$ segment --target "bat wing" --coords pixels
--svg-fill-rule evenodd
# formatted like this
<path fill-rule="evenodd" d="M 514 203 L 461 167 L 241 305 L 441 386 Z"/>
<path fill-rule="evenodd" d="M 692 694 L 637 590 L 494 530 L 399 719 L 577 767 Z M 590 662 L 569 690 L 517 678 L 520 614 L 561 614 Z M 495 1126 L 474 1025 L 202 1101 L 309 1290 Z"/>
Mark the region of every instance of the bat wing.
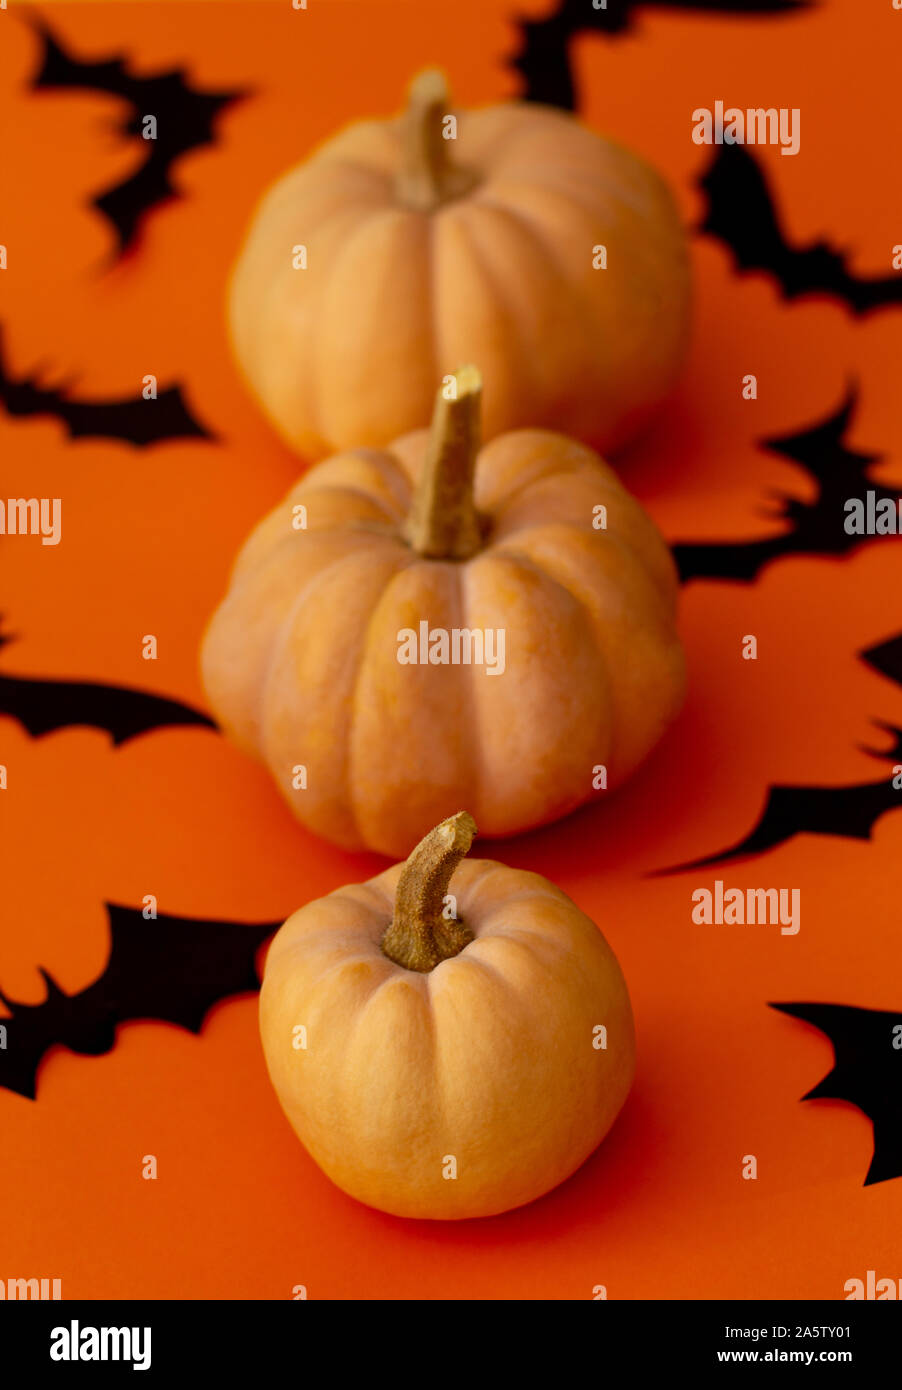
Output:
<path fill-rule="evenodd" d="M 41 40 L 42 48 L 40 66 L 30 81 L 34 90 L 58 88 L 92 89 L 122 95 L 123 86 L 128 80 L 123 61 L 116 59 L 95 62 L 79 60 L 62 48 L 45 22 L 39 17 L 31 21 L 33 28 Z"/>
<path fill-rule="evenodd" d="M 881 454 L 856 450 L 849 447 L 846 441 L 853 423 L 858 403 L 858 388 L 854 381 L 849 384 L 843 401 L 831 415 L 800 431 L 760 440 L 759 447 L 788 459 L 800 467 L 815 480 L 821 493 L 830 496 L 831 508 L 855 486 L 864 487 L 869 486 L 868 473 L 871 466 L 883 460 Z"/>
<path fill-rule="evenodd" d="M 732 851 L 730 857 L 743 853 L 756 853 L 782 843 L 800 833 L 841 836 L 863 840 L 870 839 L 876 820 L 900 803 L 889 778 L 879 782 L 837 787 L 807 786 L 776 786 L 771 789 L 761 818 L 749 837 Z"/>
<path fill-rule="evenodd" d="M 833 835 L 868 841 L 878 818 L 899 807 L 902 799 L 891 777 L 878 782 L 839 787 L 797 786 L 777 786 L 770 788 L 763 812 L 751 833 L 733 847 L 685 864 L 658 872 L 669 874 L 763 852 L 802 833 Z M 898 684 L 902 684 L 902 638 L 900 634 L 860 654 L 864 661 Z M 890 746 L 883 750 L 866 749 L 875 757 L 895 765 L 902 760 L 902 729 L 882 721 L 876 721 L 879 728 L 891 736 Z"/>
<path fill-rule="evenodd" d="M 11 416 L 20 417 L 49 415 L 63 424 L 69 436 L 75 438 L 94 437 L 115 439 L 140 447 L 177 438 L 214 438 L 192 415 L 183 398 L 181 387 L 174 385 L 161 390 L 155 399 L 147 400 L 140 396 L 102 401 L 71 400 L 65 392 L 54 388 L 43 388 L 30 378 L 14 379 L 7 370 L 2 356 L 2 337 L 0 337 L 0 401 Z"/>
<path fill-rule="evenodd" d="M 870 489 L 880 498 L 898 502 L 898 491 L 871 482 L 868 469 L 883 456 L 851 449 L 846 442 L 857 401 L 857 388 L 851 383 L 839 408 L 826 418 L 800 431 L 757 441 L 759 447 L 782 456 L 804 471 L 816 485 L 814 501 L 803 501 L 795 497 L 780 495 L 780 518 L 787 528 L 777 535 L 750 540 L 677 543 L 673 548 L 682 582 L 697 578 L 749 582 L 768 564 L 781 556 L 843 554 L 863 543 L 865 538 L 847 532 L 836 519 L 843 516 L 844 501 Z"/>
<path fill-rule="evenodd" d="M 110 957 L 102 975 L 84 990 L 66 996 L 47 972 L 42 972 L 48 991 L 42 1004 L 20 1004 L 0 994 L 10 1018 L 0 1020 L 7 1032 L 6 1047 L 0 1051 L 0 1087 L 34 1100 L 40 1060 L 57 1044 L 82 1055 L 97 1056 L 112 1050 L 118 1025 L 132 1020 L 159 1020 L 198 1034 L 209 1011 L 224 999 L 258 989 L 255 956 L 260 945 L 279 927 L 280 923 L 247 924 L 159 915 L 155 920 L 145 920 L 141 910 L 106 903 L 111 935 Z"/>
<path fill-rule="evenodd" d="M 898 277 L 873 280 L 859 279 L 849 272 L 845 258 L 822 241 L 796 249 L 785 240 L 762 169 L 747 148 L 739 144 L 719 146 L 709 167 L 699 182 L 709 201 L 706 216 L 699 230 L 723 241 L 729 247 L 740 270 L 759 270 L 773 273 L 785 298 L 792 299 L 811 292 L 829 293 L 843 300 L 855 313 L 902 302 L 902 282 Z"/>
<path fill-rule="evenodd" d="M 41 66 L 31 82 L 34 89 L 64 88 L 101 91 L 128 101 L 133 111 L 123 128 L 123 134 L 141 137 L 143 113 L 155 113 L 161 133 L 155 141 L 140 142 L 150 151 L 139 169 L 124 181 L 94 199 L 94 205 L 115 228 L 120 253 L 133 244 L 144 214 L 173 195 L 169 174 L 172 164 L 181 154 L 215 140 L 214 123 L 219 110 L 246 94 L 242 92 L 196 92 L 180 70 L 145 76 L 132 74 L 125 60 L 117 58 L 98 62 L 84 61 L 62 47 L 42 21 L 34 24 L 43 44 Z"/>
<path fill-rule="evenodd" d="M 180 702 L 137 689 L 84 682 L 47 680 L 5 675 L 0 675 L 0 715 L 8 715 L 18 720 L 33 738 L 73 725 L 86 725 L 108 731 L 116 746 L 137 735 L 161 727 L 192 725 L 217 728 L 209 716 Z"/>
<path fill-rule="evenodd" d="M 725 15 L 731 14 L 784 15 L 809 7 L 815 0 L 640 0 L 645 4 L 667 9 L 676 8 Z"/>
<path fill-rule="evenodd" d="M 888 778 L 880 782 L 838 787 L 803 786 L 776 786 L 769 789 L 764 809 L 753 830 L 737 844 L 713 854 L 658 872 L 662 874 L 676 873 L 763 853 L 803 833 L 838 836 L 863 840 L 870 839 L 874 825 L 881 816 L 902 804 L 902 798 Z"/>
<path fill-rule="evenodd" d="M 522 99 L 573 111 L 577 105 L 568 49 L 569 31 L 559 13 L 543 21 L 525 21 L 521 24 L 522 40 L 521 49 L 512 64 L 524 79 Z"/>
<path fill-rule="evenodd" d="M 856 314 L 863 314 L 877 308 L 892 306 L 902 303 L 902 284 L 897 276 L 871 279 L 860 279 L 850 275 L 847 278 L 847 287 L 846 298 L 849 305 Z"/>
<path fill-rule="evenodd" d="M 770 1007 L 813 1025 L 830 1039 L 834 1050 L 834 1065 L 830 1072 L 802 1098 L 807 1099 L 827 1098 L 845 1101 L 858 1107 L 872 1121 L 874 1136 L 874 1154 L 864 1182 L 865 1186 L 902 1176 L 902 1046 L 902 1015 L 841 1005 L 812 1003 L 773 1003 Z"/>
<path fill-rule="evenodd" d="M 636 11 L 643 7 L 723 15 L 736 14 L 779 15 L 807 7 L 811 0 L 607 0 L 596 8 L 586 0 L 560 0 L 558 6 L 542 20 L 520 20 L 522 40 L 521 52 L 512 62 L 525 80 L 524 99 L 554 105 L 571 111 L 576 106 L 569 50 L 570 41 L 582 32 L 618 36 L 632 29 Z"/>
<path fill-rule="evenodd" d="M 786 297 L 791 298 L 822 285 L 825 280 L 842 273 L 842 261 L 823 246 L 812 247 L 803 252 L 792 249 L 785 241 L 764 175 L 757 162 L 743 145 L 718 145 L 710 166 L 699 182 L 708 199 L 707 214 L 699 230 L 723 241 L 732 252 L 737 265 L 741 270 L 767 270 L 775 275 Z"/>
<path fill-rule="evenodd" d="M 759 540 L 736 542 L 696 542 L 678 543 L 672 547 L 681 582 L 685 583 L 692 579 L 729 580 L 740 582 L 751 582 L 769 562 L 783 554 L 792 553 L 794 548 L 794 538 L 791 532 Z"/>
<path fill-rule="evenodd" d="M 861 653 L 862 659 L 873 668 L 889 679 L 902 687 L 902 632 L 894 637 Z"/>
<path fill-rule="evenodd" d="M 115 228 L 119 254 L 125 251 L 136 239 L 141 220 L 146 212 L 171 198 L 175 191 L 170 183 L 168 163 L 151 147 L 151 154 L 130 177 L 94 198 L 93 204 Z"/>
<path fill-rule="evenodd" d="M 103 402 L 72 401 L 48 394 L 55 397 L 51 406 L 45 397 L 43 413 L 51 413 L 64 423 L 71 437 L 103 437 L 116 439 L 140 447 L 178 438 L 212 438 L 208 431 L 192 416 L 185 403 L 179 386 L 172 386 L 162 390 L 154 400 L 146 400 L 141 396 Z"/>

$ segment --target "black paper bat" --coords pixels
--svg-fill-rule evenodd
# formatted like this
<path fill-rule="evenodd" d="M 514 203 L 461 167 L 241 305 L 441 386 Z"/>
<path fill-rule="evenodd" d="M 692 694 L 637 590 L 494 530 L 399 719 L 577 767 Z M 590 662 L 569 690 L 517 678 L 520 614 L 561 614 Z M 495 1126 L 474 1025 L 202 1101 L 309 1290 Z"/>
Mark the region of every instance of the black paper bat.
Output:
<path fill-rule="evenodd" d="M 122 134 L 137 138 L 146 155 L 140 167 L 124 181 L 94 198 L 92 203 L 110 222 L 116 230 L 119 254 L 135 242 L 141 220 L 150 209 L 178 194 L 169 177 L 174 162 L 188 151 L 215 142 L 214 123 L 217 115 L 223 108 L 246 94 L 242 92 L 200 92 L 190 87 L 181 68 L 145 78 L 133 75 L 123 57 L 99 61 L 83 61 L 62 47 L 43 23 L 34 25 L 43 43 L 40 67 L 30 84 L 34 90 L 63 88 L 102 91 L 125 99 L 132 109 L 120 128 Z M 144 116 L 157 118 L 157 139 L 142 139 Z"/>
<path fill-rule="evenodd" d="M 76 994 L 66 996 L 47 972 L 42 970 L 47 990 L 45 1001 L 36 1005 L 15 1002 L 0 992 L 0 1001 L 11 1015 L 0 1020 L 6 1031 L 6 1048 L 0 1050 L 0 1087 L 35 1100 L 37 1072 L 42 1059 L 56 1044 L 82 1055 L 97 1056 L 112 1050 L 118 1024 L 136 1020 L 160 1020 L 199 1034 L 209 1011 L 221 1000 L 259 988 L 254 954 L 281 923 L 251 924 L 160 915 L 154 920 L 144 920 L 142 910 L 106 903 L 112 944 L 106 969 L 95 982 Z"/>
<path fill-rule="evenodd" d="M 592 0 L 563 0 L 546 19 L 521 21 L 522 48 L 512 63 L 525 80 L 524 99 L 574 110 L 577 103 L 569 57 L 569 41 L 582 31 L 618 35 L 632 28 L 637 9 L 675 9 L 708 16 L 771 16 L 788 14 L 806 8 L 812 0 L 606 0 L 605 4 L 595 7 Z"/>
<path fill-rule="evenodd" d="M 662 874 L 681 872 L 764 852 L 803 833 L 835 836 L 866 841 L 870 839 L 876 822 L 885 814 L 902 806 L 902 790 L 894 786 L 894 777 L 887 776 L 879 781 L 841 786 L 774 786 L 769 789 L 763 812 L 751 832 L 732 847 L 676 867 L 658 871 Z M 902 634 L 861 654 L 862 660 L 902 686 L 902 638 Z M 890 748 L 885 750 L 866 749 L 872 756 L 902 767 L 902 730 L 881 721 L 873 722 L 893 738 Z"/>
<path fill-rule="evenodd" d="M 700 183 L 708 198 L 708 212 L 699 230 L 723 241 L 733 254 L 737 267 L 742 271 L 757 270 L 774 274 L 784 299 L 791 300 L 812 292 L 837 296 L 858 316 L 880 307 L 902 304 L 902 274 L 873 278 L 860 278 L 849 271 L 845 256 L 823 241 L 796 248 L 787 242 L 779 222 L 764 174 L 748 149 L 741 145 L 720 145 Z"/>
<path fill-rule="evenodd" d="M 902 1025 L 902 1015 L 842 1005 L 814 1003 L 772 1003 L 770 1007 L 813 1025 L 829 1038 L 834 1048 L 834 1067 L 802 1100 L 828 1098 L 846 1101 L 861 1110 L 872 1121 L 875 1151 L 863 1185 L 867 1186 L 902 1176 L 902 1051 L 894 1045 Z"/>
<path fill-rule="evenodd" d="M 115 746 L 143 733 L 160 727 L 194 725 L 216 729 L 216 725 L 207 715 L 180 702 L 135 688 L 87 682 L 32 678 L 0 674 L 0 716 L 9 716 L 20 722 L 33 737 L 76 725 L 85 725 L 104 730 L 110 734 Z"/>
<path fill-rule="evenodd" d="M 845 443 L 857 402 L 857 390 L 851 386 L 841 407 L 830 417 L 799 433 L 759 441 L 759 446 L 794 461 L 818 484 L 814 501 L 807 502 L 779 493 L 775 516 L 788 524 L 788 528 L 776 535 L 758 539 L 729 542 L 698 542 L 676 543 L 674 553 L 682 581 L 698 578 L 751 582 L 769 562 L 787 555 L 842 555 L 873 538 L 846 532 L 844 502 L 872 491 L 876 503 L 889 499 L 896 507 L 902 494 L 902 484 L 891 488 L 870 480 L 869 471 L 883 456 L 851 450 Z"/>
<path fill-rule="evenodd" d="M 142 395 L 103 401 L 71 400 L 65 388 L 40 386 L 33 375 L 16 380 L 8 371 L 4 359 L 0 334 L 0 403 L 12 417 L 50 416 L 60 421 L 71 438 L 94 437 L 111 438 L 139 447 L 180 438 L 213 438 L 209 431 L 196 420 L 185 403 L 180 386 L 176 385 L 163 389 L 155 399 L 145 400 Z"/>
<path fill-rule="evenodd" d="M 885 677 L 902 687 L 902 633 L 861 653 L 862 660 Z"/>
<path fill-rule="evenodd" d="M 36 678 L 0 674 L 0 716 L 9 716 L 21 723 L 33 738 L 75 724 L 103 729 L 111 735 L 115 746 L 141 733 L 165 726 L 195 725 L 217 729 L 210 717 L 180 702 L 134 688 L 85 682 Z M 0 648 L 15 640 L 0 628 Z"/>
<path fill-rule="evenodd" d="M 109 732 L 116 746 L 141 733 L 163 727 L 192 725 L 218 729 L 209 716 L 181 702 L 135 688 L 88 682 L 26 677 L 0 673 L 0 715 L 16 718 L 33 738 L 66 727 L 85 725 Z M 0 626 L 0 648 L 7 645 L 15 639 Z"/>

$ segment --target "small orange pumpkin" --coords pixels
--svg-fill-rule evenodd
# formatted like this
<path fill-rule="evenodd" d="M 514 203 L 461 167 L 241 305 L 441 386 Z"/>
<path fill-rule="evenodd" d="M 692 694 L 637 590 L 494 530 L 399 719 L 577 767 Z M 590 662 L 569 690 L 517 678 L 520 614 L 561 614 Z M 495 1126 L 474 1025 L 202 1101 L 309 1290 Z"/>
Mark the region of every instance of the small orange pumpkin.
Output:
<path fill-rule="evenodd" d="M 486 834 L 504 837 L 562 816 L 589 798 L 595 786 L 620 783 L 646 755 L 682 702 L 685 663 L 675 629 L 676 574 L 670 553 L 651 521 L 597 454 L 567 438 L 541 431 L 512 432 L 478 451 L 479 373 L 466 367 L 438 397 L 433 426 L 394 443 L 390 452 L 351 450 L 314 467 L 252 534 L 236 561 L 229 593 L 211 620 L 202 649 L 203 678 L 212 707 L 227 735 L 267 763 L 295 815 L 312 830 L 348 848 L 368 847 L 398 858 L 455 804 L 470 804 Z"/>
<path fill-rule="evenodd" d="M 493 1215 L 531 1201 L 567 1178 L 604 1138 L 627 1097 L 636 1067 L 633 1022 L 627 989 L 615 956 L 596 927 L 561 890 L 540 875 L 490 861 L 464 860 L 476 829 L 471 817 L 460 812 L 431 831 L 407 859 L 364 884 L 343 888 L 302 908 L 285 923 L 269 949 L 260 998 L 261 1037 L 271 1080 L 288 1119 L 315 1161 L 341 1189 L 367 1204 L 404 1217 L 455 1219 Z"/>
<path fill-rule="evenodd" d="M 349 848 L 368 847 L 396 857 L 440 819 L 448 804 L 470 803 L 488 835 L 505 836 L 562 816 L 589 798 L 600 767 L 609 789 L 625 778 L 650 749 L 682 701 L 685 665 L 675 630 L 676 575 L 670 554 L 648 517 L 596 454 L 566 438 L 541 431 L 513 432 L 490 443 L 477 457 L 480 378 L 474 367 L 457 373 L 452 399 L 440 391 L 432 428 L 397 441 L 390 452 L 352 450 L 313 468 L 249 538 L 236 563 L 229 594 L 212 619 L 202 650 L 203 677 L 211 703 L 227 735 L 266 762 L 297 817 L 316 832 Z"/>
<path fill-rule="evenodd" d="M 233 351 L 266 412 L 288 443 L 310 459 L 354 445 L 382 446 L 426 419 L 435 381 L 463 361 L 479 361 L 487 385 L 486 437 L 528 424 L 566 431 L 610 452 L 636 434 L 673 383 L 687 337 L 689 286 L 687 242 L 670 195 L 660 177 L 637 156 L 583 127 L 571 115 L 533 104 L 509 103 L 459 115 L 456 140 L 449 140 L 449 97 L 442 74 L 429 70 L 412 84 L 407 112 L 401 118 L 355 124 L 337 135 L 270 189 L 255 217 L 232 278 L 229 310 Z"/>

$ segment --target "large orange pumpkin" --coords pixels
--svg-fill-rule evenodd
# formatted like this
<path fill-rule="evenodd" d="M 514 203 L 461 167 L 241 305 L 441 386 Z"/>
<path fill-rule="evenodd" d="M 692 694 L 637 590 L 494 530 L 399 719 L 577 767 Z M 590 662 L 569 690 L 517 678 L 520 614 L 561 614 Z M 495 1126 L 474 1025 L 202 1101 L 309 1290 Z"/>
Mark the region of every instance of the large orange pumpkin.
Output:
<path fill-rule="evenodd" d="M 456 804 L 469 804 L 486 834 L 503 837 L 572 811 L 598 787 L 620 783 L 649 751 L 680 704 L 684 687 L 684 658 L 675 630 L 675 571 L 669 552 L 649 518 L 597 455 L 572 440 L 544 431 L 516 431 L 491 441 L 478 455 L 480 380 L 475 368 L 464 368 L 439 392 L 433 426 L 397 441 L 387 453 L 358 448 L 313 468 L 253 533 L 236 561 L 229 593 L 211 621 L 201 651 L 204 680 L 215 713 L 229 736 L 268 764 L 296 816 L 314 831 L 347 847 L 367 847 L 398 857 Z"/>
<path fill-rule="evenodd" d="M 300 909 L 285 923 L 269 950 L 260 999 L 261 1036 L 271 1079 L 285 1113 L 311 1155 L 339 1187 L 368 1204 L 401 1216 L 453 1219 L 491 1215 L 533 1200 L 569 1176 L 607 1134 L 628 1093 L 636 1067 L 633 1023 L 628 993 L 616 959 L 597 928 L 564 893 L 540 875 L 489 861 L 464 860 L 476 827 L 467 813 L 459 813 L 432 830 L 408 858 L 365 884 L 346 887 Z"/>
<path fill-rule="evenodd" d="M 669 193 L 659 176 L 632 153 L 588 130 L 568 114 L 531 104 L 509 103 L 460 115 L 456 140 L 442 138 L 451 132 L 448 94 L 441 74 L 429 70 L 413 83 L 407 113 L 399 119 L 353 124 L 283 177 L 263 199 L 238 262 L 229 292 L 231 332 L 237 358 L 268 415 L 288 442 L 309 458 L 355 445 L 383 446 L 426 419 L 435 380 L 468 359 L 480 362 L 487 386 L 486 437 L 526 424 L 562 430 L 610 452 L 636 433 L 674 382 L 686 339 L 689 287 L 686 240 Z"/>

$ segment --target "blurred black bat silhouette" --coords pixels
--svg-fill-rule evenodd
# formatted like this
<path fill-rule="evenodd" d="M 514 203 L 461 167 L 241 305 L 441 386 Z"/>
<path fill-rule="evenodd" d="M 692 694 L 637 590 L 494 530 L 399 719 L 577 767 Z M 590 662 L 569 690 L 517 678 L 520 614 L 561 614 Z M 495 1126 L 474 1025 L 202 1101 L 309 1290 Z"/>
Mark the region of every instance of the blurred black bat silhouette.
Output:
<path fill-rule="evenodd" d="M 95 982 L 73 995 L 64 994 L 47 971 L 41 970 L 46 986 L 46 997 L 39 1005 L 18 1003 L 0 992 L 0 1001 L 10 1016 L 0 1016 L 0 1024 L 5 1030 L 5 1047 L 0 1050 L 0 1087 L 35 1100 L 38 1068 L 45 1055 L 58 1044 L 80 1055 L 99 1056 L 113 1049 L 118 1024 L 139 1020 L 164 1021 L 198 1034 L 210 1010 L 220 1001 L 259 988 L 254 958 L 259 947 L 281 924 L 276 922 L 251 924 L 163 915 L 146 921 L 141 909 L 106 903 L 111 942 L 108 964 Z"/>
<path fill-rule="evenodd" d="M 562 0 L 557 8 L 542 20 L 521 20 L 522 48 L 512 63 L 525 80 L 523 98 L 572 110 L 577 106 L 568 48 L 570 40 L 582 31 L 618 36 L 632 28 L 638 10 L 679 10 L 703 16 L 775 16 L 791 14 L 807 8 L 813 0 L 596 0 Z"/>
<path fill-rule="evenodd" d="M 139 168 L 126 179 L 93 199 L 93 204 L 115 228 L 119 255 L 134 243 L 143 217 L 149 210 L 178 194 L 171 180 L 172 165 L 186 152 L 215 142 L 214 121 L 221 109 L 244 96 L 245 92 L 200 92 L 190 86 L 183 70 L 177 69 L 151 76 L 135 76 L 124 57 L 97 61 L 83 60 L 63 48 L 44 23 L 38 22 L 34 26 L 43 44 L 40 66 L 30 84 L 34 90 L 69 88 L 105 92 L 127 101 L 132 109 L 119 128 L 124 136 L 137 137 L 145 156 Z M 156 139 L 142 139 L 145 116 L 156 117 Z"/>
<path fill-rule="evenodd" d="M 684 582 L 697 578 L 751 582 L 772 560 L 791 555 L 843 555 L 871 538 L 846 532 L 844 503 L 849 499 L 873 492 L 876 505 L 887 499 L 896 507 L 902 495 L 902 484 L 891 488 L 869 480 L 869 469 L 883 457 L 878 454 L 857 452 L 844 443 L 857 403 L 857 389 L 851 385 L 840 408 L 828 418 L 798 433 L 759 441 L 759 446 L 797 463 L 818 485 L 814 501 L 808 502 L 780 494 L 774 518 L 789 524 L 782 532 L 765 538 L 730 542 L 678 542 L 673 548 L 680 576 Z"/>
<path fill-rule="evenodd" d="M 878 781 L 840 786 L 774 786 L 769 789 L 763 811 L 752 831 L 734 846 L 686 863 L 657 872 L 663 875 L 691 870 L 765 852 L 803 833 L 869 840 L 876 822 L 885 814 L 902 806 L 902 773 L 896 775 L 895 768 L 902 768 L 902 730 L 880 720 L 874 724 L 892 737 L 891 746 L 886 750 L 865 749 L 870 755 L 893 764 L 894 772 Z M 902 634 L 860 654 L 864 661 L 896 683 L 902 686 L 902 638 Z"/>
<path fill-rule="evenodd" d="M 33 678 L 0 674 L 0 717 L 9 716 L 21 723 L 33 738 L 67 727 L 85 725 L 110 733 L 114 745 L 119 745 L 142 733 L 163 727 L 195 725 L 216 729 L 216 725 L 207 715 L 177 701 L 135 688 L 87 682 Z"/>
<path fill-rule="evenodd" d="M 863 661 L 888 679 L 902 687 L 902 633 L 874 647 L 868 649 L 860 654 Z"/>
<path fill-rule="evenodd" d="M 834 1067 L 802 1100 L 828 1098 L 846 1101 L 861 1110 L 873 1123 L 874 1153 L 863 1185 L 867 1186 L 902 1176 L 902 1015 L 842 1005 L 817 1003 L 771 1003 L 770 1007 L 813 1025 L 830 1039 L 834 1050 Z"/>
<path fill-rule="evenodd" d="M 62 422 L 68 436 L 75 438 L 91 437 L 115 439 L 139 448 L 179 438 L 212 438 L 211 433 L 194 418 L 183 399 L 181 387 L 176 385 L 160 390 L 155 399 L 144 399 L 143 395 L 116 399 L 87 401 L 71 399 L 66 387 L 46 387 L 39 384 L 33 375 L 15 380 L 6 367 L 0 334 L 0 403 L 12 417 L 50 416 Z"/>
<path fill-rule="evenodd" d="M 0 717 L 7 716 L 16 719 L 33 738 L 63 728 L 80 725 L 98 728 L 110 734 L 114 745 L 118 745 L 139 734 L 162 727 L 193 725 L 217 729 L 215 722 L 207 715 L 181 702 L 138 689 L 90 682 L 25 677 L 0 673 Z M 0 627 L 0 648 L 10 644 L 15 638 Z"/>
<path fill-rule="evenodd" d="M 699 183 L 709 199 L 706 217 L 698 230 L 721 240 L 733 254 L 737 267 L 743 271 L 766 271 L 775 276 L 784 299 L 791 300 L 810 293 L 833 295 L 843 301 L 855 315 L 902 303 L 902 274 L 873 278 L 858 277 L 849 271 L 845 255 L 823 241 L 796 248 L 786 241 L 763 172 L 748 149 L 740 145 L 725 145 L 718 147 L 710 165 Z"/>

